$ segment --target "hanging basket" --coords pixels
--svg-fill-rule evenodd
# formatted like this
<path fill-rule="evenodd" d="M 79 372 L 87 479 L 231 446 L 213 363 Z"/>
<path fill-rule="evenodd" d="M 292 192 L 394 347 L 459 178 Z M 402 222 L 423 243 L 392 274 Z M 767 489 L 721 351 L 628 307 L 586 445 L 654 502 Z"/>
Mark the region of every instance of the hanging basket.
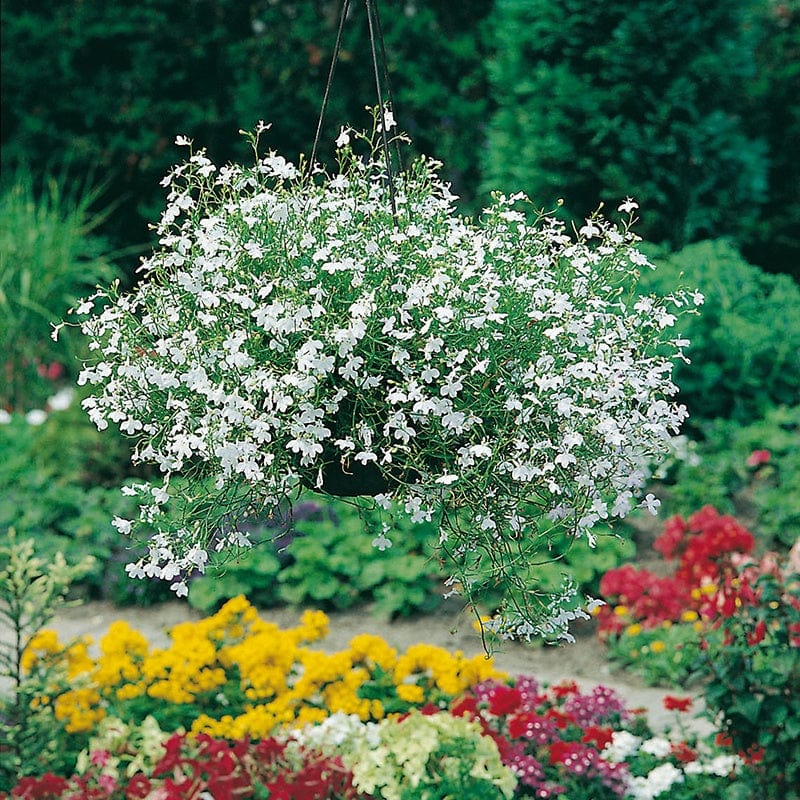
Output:
<path fill-rule="evenodd" d="M 530 588 L 530 565 L 547 559 L 548 528 L 557 522 L 575 536 L 588 535 L 597 520 L 626 515 L 647 479 L 647 461 L 664 452 L 687 412 L 668 400 L 677 390 L 671 379 L 672 363 L 689 343 L 671 333 L 678 317 L 703 299 L 687 291 L 665 298 L 636 297 L 632 289 L 647 259 L 636 248 L 631 201 L 622 204 L 619 224 L 594 215 L 574 233 L 555 217 L 533 212 L 526 197 L 497 194 L 477 221 L 462 216 L 435 160 L 422 157 L 393 175 L 389 149 L 394 117 L 379 103 L 370 133 L 342 127 L 337 142 L 338 173 L 331 175 L 313 163 L 302 171 L 273 151 L 262 152 L 263 123 L 250 138 L 257 160 L 253 166 L 215 166 L 201 149 L 167 175 L 168 203 L 157 229 L 161 246 L 142 264 L 147 277 L 130 295 L 102 289 L 77 308 L 92 356 L 78 380 L 95 388 L 83 405 L 99 427 L 114 423 L 136 440 L 136 458 L 158 465 L 164 480 L 130 488 L 139 497 L 139 520 L 114 520 L 121 532 L 140 530 L 153 537 L 147 558 L 130 568 L 131 574 L 167 578 L 183 593 L 187 585 L 178 576 L 204 566 L 208 547 L 246 544 L 232 523 L 306 488 L 348 497 L 383 495 L 381 508 L 417 520 L 441 520 L 439 543 L 466 595 L 489 575 L 506 588 L 506 607 L 495 628 L 509 636 L 562 629 L 574 602 L 569 592 L 544 600 Z"/>

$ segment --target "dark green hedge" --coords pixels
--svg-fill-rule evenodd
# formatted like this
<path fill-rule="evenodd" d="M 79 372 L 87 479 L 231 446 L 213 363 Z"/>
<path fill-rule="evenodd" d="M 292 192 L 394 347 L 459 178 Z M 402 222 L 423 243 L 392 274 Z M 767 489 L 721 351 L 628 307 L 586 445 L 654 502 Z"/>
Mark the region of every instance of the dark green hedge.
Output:
<path fill-rule="evenodd" d="M 113 175 L 112 201 L 123 201 L 114 218 L 120 243 L 143 242 L 148 238 L 146 223 L 155 221 L 163 200 L 158 182 L 173 162 L 184 155 L 171 145 L 177 133 L 189 135 L 219 160 L 249 158 L 239 128 L 252 129 L 260 118 L 273 123 L 267 144 L 290 156 L 310 151 L 334 42 L 340 2 L 289 2 L 225 0 L 141 0 L 132 4 L 109 3 L 104 0 L 4 0 L 2 11 L 3 43 L 2 108 L 3 166 L 24 160 L 40 166 L 70 158 L 74 170 Z M 416 147 L 444 159 L 456 191 L 469 196 L 478 180 L 480 136 L 489 107 L 478 26 L 490 9 L 490 0 L 463 0 L 455 10 L 447 0 L 421 3 L 385 0 L 381 5 L 387 54 L 400 125 L 414 137 Z M 329 154 L 340 123 L 367 127 L 371 121 L 363 107 L 376 101 L 364 6 L 353 0 L 323 134 L 322 156 Z"/>
<path fill-rule="evenodd" d="M 800 274 L 800 168 L 796 153 L 800 126 L 800 0 L 645 0 L 633 4 L 615 0 L 381 0 L 380 5 L 399 124 L 413 136 L 416 149 L 439 157 L 469 213 L 486 197 L 479 190 L 497 186 L 525 190 L 542 207 L 562 196 L 577 216 L 632 194 L 642 203 L 642 233 L 674 248 L 705 237 L 729 236 L 759 266 Z M 3 0 L 2 140 L 4 169 L 27 160 L 37 169 L 70 160 L 73 170 L 114 180 L 107 201 L 119 203 L 108 232 L 121 244 L 145 243 L 162 203 L 158 180 L 181 154 L 171 145 L 178 132 L 192 137 L 218 160 L 248 158 L 239 130 L 264 119 L 273 123 L 268 144 L 290 156 L 309 152 L 335 36 L 340 0 L 145 0 L 125 5 L 99 0 Z M 330 143 L 341 123 L 367 124 L 363 106 L 374 102 L 364 2 L 353 0 L 322 141 Z"/>

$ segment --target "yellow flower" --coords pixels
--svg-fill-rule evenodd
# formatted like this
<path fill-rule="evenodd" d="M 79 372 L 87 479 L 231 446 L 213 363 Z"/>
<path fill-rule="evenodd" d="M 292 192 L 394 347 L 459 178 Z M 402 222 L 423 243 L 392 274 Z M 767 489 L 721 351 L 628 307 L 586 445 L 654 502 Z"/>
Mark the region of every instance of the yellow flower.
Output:
<path fill-rule="evenodd" d="M 295 630 L 300 637 L 299 641 L 309 643 L 323 638 L 327 635 L 329 627 L 329 619 L 325 613 L 321 611 L 306 610 L 301 617 L 301 625 Z"/>
<path fill-rule="evenodd" d="M 659 653 L 663 652 L 666 646 L 662 640 L 656 640 L 651 643 L 650 647 L 651 651 L 655 653 Z"/>
<path fill-rule="evenodd" d="M 692 610 L 687 610 L 682 613 L 681 617 L 682 621 L 687 622 L 693 622 L 698 620 L 699 616 L 696 611 Z"/>
<path fill-rule="evenodd" d="M 386 643 L 381 637 L 368 634 L 361 634 L 352 638 L 349 645 L 353 663 L 365 663 L 370 667 L 379 666 L 383 671 L 388 672 L 395 666 L 397 659 L 397 651 Z"/>
<path fill-rule="evenodd" d="M 101 698 L 98 692 L 90 687 L 81 687 L 67 692 L 56 698 L 54 706 L 56 718 L 67 722 L 66 729 L 68 733 L 80 733 L 92 731 L 98 722 L 105 717 L 105 711 L 99 705 Z"/>
<path fill-rule="evenodd" d="M 115 693 L 118 700 L 124 701 L 144 695 L 146 691 L 146 687 L 140 683 L 128 683 L 118 688 Z"/>
<path fill-rule="evenodd" d="M 68 648 L 66 652 L 67 660 L 67 672 L 69 680 L 73 680 L 78 676 L 82 674 L 91 672 L 95 666 L 95 662 L 88 653 L 88 648 L 92 643 L 91 637 L 82 637 Z"/>
<path fill-rule="evenodd" d="M 423 703 L 424 699 L 424 693 L 422 687 L 415 684 L 400 684 L 396 689 L 398 697 L 405 702 L 419 704 Z"/>
<path fill-rule="evenodd" d="M 628 610 L 627 606 L 623 605 L 619 605 L 614 608 L 614 614 L 618 616 L 623 616 L 627 614 Z"/>
<path fill-rule="evenodd" d="M 21 666 L 24 671 L 29 671 L 40 662 L 53 660 L 45 657 L 60 654 L 63 650 L 63 646 L 60 642 L 56 631 L 51 629 L 42 629 L 32 637 L 24 651 L 21 660 Z"/>
<path fill-rule="evenodd" d="M 635 623 L 630 625 L 625 629 L 625 633 L 631 636 L 637 636 L 642 632 L 642 627 L 640 623 Z"/>

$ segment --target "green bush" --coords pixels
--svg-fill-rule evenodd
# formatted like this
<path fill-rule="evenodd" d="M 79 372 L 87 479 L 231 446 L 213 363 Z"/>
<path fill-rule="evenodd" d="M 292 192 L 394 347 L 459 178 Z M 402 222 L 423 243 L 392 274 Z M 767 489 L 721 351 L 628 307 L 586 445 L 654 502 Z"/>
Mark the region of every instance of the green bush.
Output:
<path fill-rule="evenodd" d="M 39 702 L 41 697 L 52 692 L 54 671 L 45 667 L 31 673 L 24 670 L 24 654 L 39 630 L 46 626 L 64 601 L 71 583 L 91 568 L 91 558 L 86 558 L 73 565 L 68 564 L 62 554 L 43 558 L 31 537 L 19 541 L 13 528 L 0 543 L 0 620 L 6 634 L 0 642 L 0 677 L 5 683 L 0 699 L 0 795 L 12 788 L 22 775 L 41 775 L 46 770 L 70 769 L 75 762 L 56 743 L 53 734 L 57 729 L 63 736 L 64 724 L 55 719 L 51 705 Z"/>
<path fill-rule="evenodd" d="M 698 463 L 677 461 L 667 473 L 664 492 L 655 490 L 662 498 L 662 513 L 667 516 L 707 504 L 745 520 L 763 547 L 791 547 L 800 530 L 800 406 L 773 408 L 761 419 L 744 426 L 732 421 L 718 420 L 704 426 L 705 440 L 699 443 L 696 452 Z"/>
<path fill-rule="evenodd" d="M 108 257 L 106 243 L 94 234 L 104 218 L 90 210 L 102 194 L 102 189 L 85 186 L 70 187 L 65 178 L 46 177 L 39 188 L 30 170 L 19 168 L 8 180 L 0 194 L 0 351 L 2 355 L 3 378 L 0 382 L 0 408 L 22 411 L 39 406 L 54 392 L 55 381 L 77 375 L 77 358 L 85 344 L 73 331 L 66 331 L 57 343 L 51 338 L 52 326 L 62 320 L 70 306 L 93 290 L 98 283 L 106 284 L 117 276 L 116 269 Z"/>
<path fill-rule="evenodd" d="M 119 487 L 124 478 L 128 452 L 125 443 L 109 432 L 99 433 L 76 404 L 67 410 L 51 413 L 41 425 L 30 425 L 22 415 L 12 414 L 8 422 L 0 425 L 0 531 L 15 528 L 36 539 L 38 554 L 51 561 L 59 552 L 75 563 L 90 555 L 94 557 L 93 565 L 81 580 L 82 593 L 91 597 L 105 597 L 120 602 L 134 602 L 144 605 L 167 596 L 169 590 L 158 584 L 129 581 L 124 573 L 125 562 L 131 557 L 130 546 L 110 524 L 113 517 L 135 513 L 136 499 L 121 494 Z M 5 540 L 5 534 L 0 534 L 0 544 Z"/>
<path fill-rule="evenodd" d="M 771 275 L 747 263 L 728 240 L 697 242 L 672 255 L 655 250 L 649 254 L 659 268 L 642 274 L 641 291 L 667 295 L 680 284 L 699 289 L 706 296 L 699 315 L 684 318 L 678 333 L 692 341 L 686 352 L 691 364 L 677 363 L 675 379 L 680 389 L 679 400 L 687 405 L 690 411 L 689 430 L 698 430 L 704 421 L 723 417 L 745 425 L 759 418 L 776 405 L 796 403 L 800 397 L 800 288 L 786 275 Z"/>
<path fill-rule="evenodd" d="M 754 31 L 743 24 L 750 0 L 718 0 L 702 4 L 665 0 L 596 3 L 591 0 L 497 0 L 489 20 L 494 54 L 490 67 L 493 98 L 498 104 L 489 124 L 484 187 L 526 191 L 538 205 L 552 208 L 560 197 L 571 216 L 584 219 L 602 202 L 614 207 L 631 194 L 641 205 L 641 235 L 677 247 L 712 234 L 733 234 L 755 223 L 766 194 L 766 144 L 748 135 L 742 120 L 746 107 L 741 85 L 755 74 Z"/>
<path fill-rule="evenodd" d="M 755 135 L 767 141 L 770 155 L 767 197 L 757 224 L 743 233 L 743 250 L 750 260 L 774 271 L 785 272 L 800 281 L 800 161 L 796 156 L 796 144 L 800 139 L 800 44 L 800 0 L 760 0 L 753 4 L 750 27 L 759 34 L 755 54 L 757 69 L 754 78 L 743 85 L 748 100 L 747 127 Z"/>
<path fill-rule="evenodd" d="M 760 797 L 766 800 L 798 800 L 800 796 L 800 650 L 797 633 L 800 628 L 800 584 L 797 573 L 784 575 L 777 572 L 768 572 L 751 581 L 759 602 L 741 604 L 736 613 L 721 622 L 724 636 L 712 636 L 701 650 L 701 670 L 707 679 L 704 692 L 708 715 L 731 740 L 732 749 L 755 757 L 752 769 L 754 784 L 752 797 Z"/>

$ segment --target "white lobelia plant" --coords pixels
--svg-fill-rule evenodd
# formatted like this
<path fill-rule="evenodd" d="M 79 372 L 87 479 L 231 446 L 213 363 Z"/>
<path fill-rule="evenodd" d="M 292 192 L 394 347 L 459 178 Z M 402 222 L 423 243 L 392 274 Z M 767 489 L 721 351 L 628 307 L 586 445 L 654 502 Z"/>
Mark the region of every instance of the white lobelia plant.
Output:
<path fill-rule="evenodd" d="M 78 379 L 95 390 L 82 404 L 99 429 L 113 422 L 136 442 L 134 460 L 157 464 L 162 478 L 125 489 L 140 498 L 140 518 L 113 520 L 120 532 L 148 535 L 148 556 L 127 568 L 131 576 L 167 579 L 179 595 L 187 592 L 186 576 L 207 564 L 208 552 L 249 545 L 237 521 L 265 514 L 306 488 L 351 497 L 362 507 L 379 507 L 384 521 L 372 544 L 390 547 L 392 514 L 436 522 L 450 585 L 472 604 L 488 585 L 505 596 L 502 607 L 484 627 L 500 636 L 567 638 L 566 623 L 578 614 L 571 585 L 555 596 L 541 593 L 531 579 L 533 564 L 548 560 L 549 531 L 556 524 L 590 540 L 594 523 L 630 512 L 647 478 L 647 464 L 666 450 L 687 411 L 668 400 L 676 392 L 671 367 L 688 342 L 674 332 L 677 318 L 703 300 L 682 290 L 667 298 L 639 297 L 632 292 L 639 270 L 650 267 L 631 228 L 636 203 L 625 201 L 619 225 L 595 215 L 572 234 L 552 215 L 533 213 L 525 196 L 497 194 L 477 221 L 458 215 L 450 189 L 437 175 L 438 163 L 421 157 L 394 179 L 395 213 L 391 211 L 377 135 L 343 129 L 337 141 L 338 172 L 296 167 L 274 152 L 258 155 L 263 122 L 250 137 L 256 156 L 254 166 L 215 166 L 201 149 L 164 178 L 169 200 L 157 228 L 161 246 L 143 262 L 144 280 L 124 295 L 116 285 L 98 291 L 75 310 L 94 355 Z"/>

